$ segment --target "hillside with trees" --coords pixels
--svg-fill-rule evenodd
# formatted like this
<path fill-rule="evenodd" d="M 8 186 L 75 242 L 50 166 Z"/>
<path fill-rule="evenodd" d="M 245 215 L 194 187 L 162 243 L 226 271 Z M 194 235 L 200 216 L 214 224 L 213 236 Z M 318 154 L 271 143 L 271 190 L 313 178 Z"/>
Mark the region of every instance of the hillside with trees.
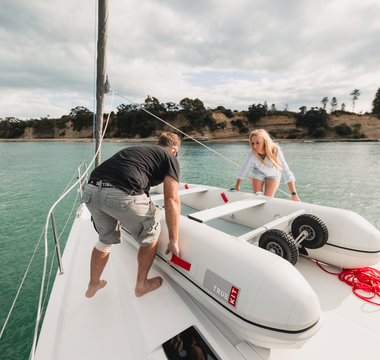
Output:
<path fill-rule="evenodd" d="M 334 96 L 329 103 L 328 97 L 324 97 L 321 101 L 322 106 L 308 109 L 304 106 L 300 107 L 299 112 L 289 111 L 287 103 L 284 110 L 277 110 L 275 103 L 268 106 L 267 102 L 249 105 L 247 111 L 238 111 L 219 106 L 214 109 L 206 108 L 200 99 L 183 98 L 178 105 L 172 102 L 162 103 L 155 97 L 148 96 L 142 104 L 123 104 L 117 107 L 117 112 L 110 113 L 110 121 L 105 135 L 105 139 L 149 139 L 154 138 L 163 131 L 174 131 L 169 124 L 180 130 L 178 134 L 182 137 L 182 132 L 204 140 L 231 140 L 247 139 L 247 134 L 255 128 L 266 128 L 274 138 L 295 140 L 310 139 L 380 139 L 380 87 L 372 103 L 372 113 L 354 114 L 355 105 L 360 95 L 360 90 L 356 89 L 351 93 L 352 112 L 346 110 L 346 105 L 342 103 L 339 110 L 337 100 Z M 93 137 L 94 114 L 87 108 L 79 106 L 72 109 L 69 114 L 57 119 L 53 119 L 48 116 L 38 119 L 20 120 L 15 117 L 0 119 L 0 139 L 46 140 L 53 139 L 61 140 L 88 139 Z M 104 114 L 105 121 L 109 114 Z"/>

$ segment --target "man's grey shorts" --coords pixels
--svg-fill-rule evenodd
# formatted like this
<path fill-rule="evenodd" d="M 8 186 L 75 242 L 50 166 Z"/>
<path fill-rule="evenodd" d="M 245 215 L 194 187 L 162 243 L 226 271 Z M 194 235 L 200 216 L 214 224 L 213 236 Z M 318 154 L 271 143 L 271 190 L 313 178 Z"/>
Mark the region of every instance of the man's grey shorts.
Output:
<path fill-rule="evenodd" d="M 98 187 L 87 183 L 84 189 L 81 202 L 85 203 L 92 215 L 96 229 L 99 234 L 99 240 L 105 244 L 117 244 L 121 242 L 121 225 L 123 225 L 137 242 L 143 247 L 149 246 L 156 241 L 160 233 L 160 211 L 146 194 L 138 195 L 130 195 L 120 189 L 114 188 Z"/>

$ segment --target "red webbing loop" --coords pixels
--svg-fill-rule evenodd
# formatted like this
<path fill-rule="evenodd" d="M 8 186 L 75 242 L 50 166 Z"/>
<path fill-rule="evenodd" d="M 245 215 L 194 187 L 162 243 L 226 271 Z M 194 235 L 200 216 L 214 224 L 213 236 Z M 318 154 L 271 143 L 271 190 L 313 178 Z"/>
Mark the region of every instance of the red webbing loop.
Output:
<path fill-rule="evenodd" d="M 173 254 L 172 255 L 171 263 L 172 261 L 175 264 L 188 271 L 190 271 L 191 265 L 191 264 L 180 258 Z"/>
<path fill-rule="evenodd" d="M 354 294 L 363 300 L 376 305 L 380 306 L 380 302 L 370 301 L 376 297 L 376 296 L 380 297 L 380 271 L 376 269 L 369 267 L 360 268 L 356 269 L 345 269 L 340 273 L 333 273 L 326 270 L 321 266 L 317 260 L 316 261 L 317 265 L 323 270 L 328 273 L 333 275 L 337 275 L 340 280 L 351 286 Z M 358 291 L 366 292 L 371 295 L 366 296 L 362 294 L 358 293 Z"/>
<path fill-rule="evenodd" d="M 221 193 L 221 195 L 225 203 L 229 202 L 228 201 L 227 197 L 226 197 L 225 193 Z"/>
<path fill-rule="evenodd" d="M 186 184 L 184 185 L 185 189 L 189 189 L 189 188 L 188 184 Z"/>

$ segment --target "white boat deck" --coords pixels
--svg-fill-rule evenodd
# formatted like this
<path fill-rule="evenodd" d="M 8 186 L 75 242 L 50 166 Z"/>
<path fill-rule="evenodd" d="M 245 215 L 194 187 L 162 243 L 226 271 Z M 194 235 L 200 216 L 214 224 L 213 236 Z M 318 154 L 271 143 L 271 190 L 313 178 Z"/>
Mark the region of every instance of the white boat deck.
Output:
<path fill-rule="evenodd" d="M 191 326 L 195 326 L 207 340 L 209 344 L 222 359 L 246 359 L 240 352 L 247 354 L 253 359 L 262 359 L 253 348 L 238 338 L 232 344 L 201 311 L 191 298 L 174 282 L 154 265 L 149 275 L 153 276 L 160 275 L 164 280 L 162 286 L 155 291 L 138 298 L 133 294 L 137 272 L 137 250 L 125 241 L 112 249 L 109 261 L 102 277 L 108 281 L 107 286 L 96 294 L 91 300 L 84 296 L 89 279 L 89 268 L 91 252 L 97 240 L 97 234 L 93 228 L 87 209 L 85 209 L 83 218 L 76 220 L 63 256 L 64 269 L 73 269 L 57 277 L 42 328 L 35 358 L 37 360 L 65 359 L 69 360 L 98 359 L 129 359 L 133 360 L 146 359 L 167 359 L 162 348 L 162 344 Z M 241 350 L 237 351 L 236 344 Z"/>
<path fill-rule="evenodd" d="M 376 360 L 380 358 L 379 352 L 380 336 L 380 307 L 360 299 L 352 293 L 352 287 L 340 281 L 337 276 L 330 275 L 319 268 L 317 264 L 305 258 L 301 258 L 296 266 L 312 287 L 318 296 L 324 319 L 323 328 L 299 350 L 271 350 L 271 360 L 340 360 L 352 360 L 357 359 Z M 331 272 L 339 272 L 338 268 L 330 267 L 326 269 Z M 375 268 L 380 269 L 379 263 Z"/>
<path fill-rule="evenodd" d="M 292 350 L 264 349 L 242 342 L 241 338 L 197 304 L 174 282 L 154 265 L 151 271 L 151 276 L 160 275 L 164 280 L 161 288 L 140 298 L 135 298 L 134 289 L 137 270 L 136 249 L 125 241 L 120 245 L 114 246 L 103 276 L 108 282 L 107 286 L 96 294 L 94 298 L 88 299 L 84 296 L 89 279 L 89 266 L 92 249 L 98 237 L 89 219 L 89 212 L 85 209 L 81 218 L 76 219 L 63 256 L 64 274 L 57 277 L 42 328 L 35 359 L 40 360 L 63 359 L 67 360 L 86 359 L 134 359 L 167 359 L 162 348 L 164 342 L 191 326 L 196 327 L 220 359 L 281 360 L 334 360 L 379 359 L 380 327 L 380 306 L 375 306 L 357 298 L 352 292 L 351 287 L 339 281 L 337 277 L 324 272 L 314 262 L 301 257 L 296 267 L 303 274 L 319 297 L 324 319 L 322 330 L 300 349 Z"/>

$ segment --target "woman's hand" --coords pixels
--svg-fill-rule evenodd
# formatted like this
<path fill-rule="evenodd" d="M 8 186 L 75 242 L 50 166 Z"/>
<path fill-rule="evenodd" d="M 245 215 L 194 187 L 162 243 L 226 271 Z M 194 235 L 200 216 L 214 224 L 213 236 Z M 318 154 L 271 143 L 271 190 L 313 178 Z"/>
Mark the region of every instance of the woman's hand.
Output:
<path fill-rule="evenodd" d="M 292 195 L 291 199 L 292 197 L 292 201 L 296 201 L 301 202 L 301 201 L 298 196 L 297 194 L 293 195 Z"/>

